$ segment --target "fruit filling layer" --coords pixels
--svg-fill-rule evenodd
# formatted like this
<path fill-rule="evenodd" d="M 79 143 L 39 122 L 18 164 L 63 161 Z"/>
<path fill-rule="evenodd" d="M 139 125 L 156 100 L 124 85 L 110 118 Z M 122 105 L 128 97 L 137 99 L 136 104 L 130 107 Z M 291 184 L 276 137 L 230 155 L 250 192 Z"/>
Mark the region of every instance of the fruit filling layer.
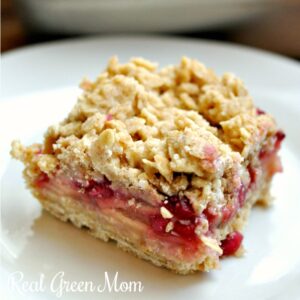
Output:
<path fill-rule="evenodd" d="M 148 231 L 147 235 L 157 238 L 161 238 L 165 241 L 178 243 L 183 245 L 188 244 L 190 249 L 196 250 L 201 243 L 201 235 L 211 236 L 216 229 L 226 225 L 236 214 L 240 208 L 244 205 L 249 191 L 255 188 L 259 169 L 253 168 L 250 164 L 247 168 L 249 175 L 250 181 L 247 186 L 242 184 L 236 194 L 234 203 L 224 205 L 221 210 L 221 214 L 209 203 L 205 209 L 199 214 L 196 213 L 188 198 L 184 196 L 165 196 L 162 204 L 151 206 L 148 201 L 121 188 L 113 188 L 111 182 L 106 179 L 99 181 L 91 180 L 84 183 L 69 179 L 61 175 L 49 178 L 45 173 L 41 173 L 34 183 L 36 187 L 46 190 L 49 186 L 64 186 L 64 193 L 94 209 L 98 209 L 104 212 L 108 210 L 116 210 L 121 212 L 126 216 L 136 221 L 147 225 Z M 259 157 L 263 171 L 270 177 L 276 172 L 281 171 L 280 162 L 277 156 L 277 152 L 284 137 L 283 133 L 277 132 L 274 149 L 271 151 L 261 151 Z M 237 251 L 242 241 L 242 236 L 239 232 L 234 232 L 229 234 L 221 244 L 223 255 L 232 255 Z"/>
<path fill-rule="evenodd" d="M 197 217 L 188 199 L 184 197 L 173 196 L 167 198 L 162 205 L 152 206 L 143 199 L 135 195 L 131 195 L 125 190 L 121 188 L 113 188 L 111 182 L 105 179 L 99 182 L 92 180 L 83 185 L 76 181 L 68 179 L 62 176 L 56 176 L 49 178 L 46 174 L 42 173 L 39 178 L 35 181 L 35 185 L 42 191 L 44 190 L 47 194 L 47 189 L 60 188 L 63 186 L 63 194 L 72 197 L 73 199 L 85 204 L 93 209 L 98 209 L 103 212 L 110 210 L 120 211 L 126 216 L 136 221 L 147 225 L 149 229 L 147 235 L 158 238 L 158 236 L 177 243 L 188 243 L 196 248 L 199 243 L 199 239 L 195 232 L 196 225 L 201 224 L 201 217 Z"/>

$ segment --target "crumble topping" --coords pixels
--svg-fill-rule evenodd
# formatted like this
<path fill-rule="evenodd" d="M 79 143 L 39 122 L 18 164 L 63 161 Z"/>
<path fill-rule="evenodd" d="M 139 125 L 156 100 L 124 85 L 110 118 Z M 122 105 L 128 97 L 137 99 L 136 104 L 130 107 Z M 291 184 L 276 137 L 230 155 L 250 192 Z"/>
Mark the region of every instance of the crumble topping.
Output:
<path fill-rule="evenodd" d="M 60 125 L 51 126 L 45 135 L 44 145 L 25 148 L 16 142 L 13 152 L 14 156 L 24 161 L 36 160 L 36 169 L 31 171 L 33 175 L 38 169 L 50 175 L 57 167 L 79 178 L 83 173 L 87 177 L 105 176 L 112 182 L 116 181 L 129 186 L 161 192 L 166 195 L 184 193 L 191 201 L 196 210 L 202 210 L 210 200 L 221 204 L 224 200 L 224 194 L 235 190 L 241 185 L 241 174 L 245 171 L 240 164 L 260 149 L 266 138 L 275 134 L 276 126 L 271 116 L 267 114 L 258 114 L 251 98 L 240 79 L 229 73 L 219 77 L 198 61 L 183 57 L 178 66 L 169 66 L 157 71 L 157 65 L 141 58 L 135 58 L 125 65 L 120 65 L 114 56 L 109 62 L 107 69 L 93 82 L 86 79 L 82 82 L 83 93 L 67 118 Z M 37 156 L 31 155 L 36 151 L 43 151 Z"/>
<path fill-rule="evenodd" d="M 224 254 L 223 253 L 223 251 L 219 245 L 216 239 L 214 239 L 203 235 L 200 237 L 202 241 L 206 246 L 215 251 L 220 255 Z"/>

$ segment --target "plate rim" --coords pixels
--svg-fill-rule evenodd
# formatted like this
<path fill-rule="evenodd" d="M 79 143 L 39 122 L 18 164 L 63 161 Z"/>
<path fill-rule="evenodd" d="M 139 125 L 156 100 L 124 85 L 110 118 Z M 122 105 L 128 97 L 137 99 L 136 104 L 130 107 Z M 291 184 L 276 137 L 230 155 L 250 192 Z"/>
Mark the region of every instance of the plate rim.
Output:
<path fill-rule="evenodd" d="M 181 35 L 157 34 L 94 34 L 96 35 L 91 35 L 75 37 L 69 37 L 61 39 L 22 46 L 18 48 L 6 51 L 2 55 L 2 60 L 1 64 L 14 56 L 22 54 L 27 54 L 32 51 L 41 50 L 58 46 L 65 46 L 69 44 L 75 44 L 84 42 L 86 43 L 100 41 L 104 41 L 122 39 L 127 40 L 147 40 L 173 42 L 186 42 L 194 44 L 207 44 L 213 46 L 226 48 L 240 50 L 246 53 L 258 54 L 282 61 L 300 69 L 300 63 L 294 58 L 283 55 L 278 53 L 252 46 L 229 41 L 222 41 L 210 39 L 186 37 Z"/>

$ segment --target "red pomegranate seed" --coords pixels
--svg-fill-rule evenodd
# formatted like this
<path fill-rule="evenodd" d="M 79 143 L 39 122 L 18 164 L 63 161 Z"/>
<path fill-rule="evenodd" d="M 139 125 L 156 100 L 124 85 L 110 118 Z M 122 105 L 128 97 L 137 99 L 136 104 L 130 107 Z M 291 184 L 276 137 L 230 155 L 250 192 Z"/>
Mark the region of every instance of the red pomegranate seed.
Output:
<path fill-rule="evenodd" d="M 276 139 L 274 147 L 277 151 L 279 149 L 283 140 L 284 140 L 285 136 L 284 131 L 283 133 L 280 129 L 278 132 L 277 130 L 276 136 L 275 134 Z"/>
<path fill-rule="evenodd" d="M 234 231 L 226 236 L 226 237 L 221 243 L 221 247 L 223 251 L 223 256 L 227 256 L 235 254 L 236 252 L 239 248 L 241 244 L 243 239 L 243 235 L 240 233 L 236 231 Z"/>
<path fill-rule="evenodd" d="M 265 114 L 265 111 L 258 108 L 256 110 L 257 115 L 261 115 Z"/>

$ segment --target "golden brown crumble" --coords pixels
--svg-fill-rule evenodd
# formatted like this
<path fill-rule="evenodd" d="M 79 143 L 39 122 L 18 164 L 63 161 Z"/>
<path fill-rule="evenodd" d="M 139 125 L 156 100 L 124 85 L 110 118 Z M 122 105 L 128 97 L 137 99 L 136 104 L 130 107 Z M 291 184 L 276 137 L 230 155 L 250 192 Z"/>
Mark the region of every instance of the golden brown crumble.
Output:
<path fill-rule="evenodd" d="M 109 62 L 107 69 L 93 82 L 86 79 L 82 82 L 83 93 L 67 118 L 61 123 L 48 129 L 41 154 L 33 158 L 31 148 L 25 148 L 16 142 L 13 152 L 14 156 L 24 161 L 36 161 L 35 167 L 49 174 L 58 166 L 63 170 L 71 170 L 78 178 L 83 174 L 90 176 L 105 175 L 109 180 L 144 189 L 154 188 L 170 196 L 183 190 L 197 208 L 201 210 L 200 198 L 210 201 L 221 201 L 224 196 L 224 189 L 230 190 L 240 185 L 240 176 L 243 171 L 241 163 L 257 153 L 266 139 L 275 134 L 276 126 L 271 116 L 267 114 L 257 115 L 255 107 L 249 94 L 240 79 L 231 74 L 225 74 L 220 78 L 212 71 L 196 60 L 183 57 L 178 66 L 169 66 L 157 71 L 157 65 L 141 58 L 135 58 L 125 65 L 120 65 L 114 56 Z"/>

